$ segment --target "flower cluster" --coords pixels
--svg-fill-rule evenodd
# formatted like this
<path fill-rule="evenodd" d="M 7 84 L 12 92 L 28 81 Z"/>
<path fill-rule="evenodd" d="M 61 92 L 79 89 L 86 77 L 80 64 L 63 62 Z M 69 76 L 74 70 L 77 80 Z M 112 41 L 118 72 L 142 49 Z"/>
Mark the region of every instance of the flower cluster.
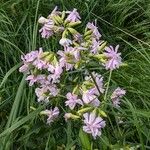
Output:
<path fill-rule="evenodd" d="M 106 94 L 105 85 L 103 76 L 96 72 L 93 72 L 88 69 L 91 61 L 96 61 L 99 66 L 104 70 L 108 70 L 111 71 L 119 68 L 122 63 L 121 55 L 118 51 L 119 45 L 114 48 L 110 45 L 106 45 L 106 42 L 101 39 L 101 35 L 96 26 L 97 22 L 88 22 L 85 28 L 83 33 L 81 33 L 76 30 L 76 26 L 81 25 L 81 18 L 76 8 L 71 11 L 59 11 L 56 6 L 53 11 L 49 14 L 47 18 L 41 16 L 38 21 L 42 26 L 39 31 L 42 38 L 48 39 L 53 36 L 57 35 L 59 45 L 62 48 L 55 53 L 51 51 L 45 51 L 45 53 L 41 47 L 39 50 L 32 51 L 26 54 L 21 56 L 23 63 L 19 70 L 21 72 L 27 74 L 26 80 L 29 82 L 29 86 L 36 85 L 35 92 L 37 97 L 37 101 L 43 103 L 50 103 L 52 107 L 50 110 L 46 109 L 40 113 L 48 116 L 47 123 L 50 124 L 58 117 L 60 112 L 58 106 L 60 105 L 58 101 L 52 103 L 51 98 L 59 97 L 60 96 L 65 100 L 63 104 L 65 112 L 64 117 L 67 122 L 69 118 L 70 119 L 81 120 L 83 124 L 83 130 L 95 138 L 101 135 L 102 128 L 104 128 L 106 124 L 102 117 L 106 116 L 102 104 L 104 100 L 104 94 Z M 85 77 L 83 74 L 83 81 L 76 85 L 69 91 L 65 91 L 65 93 L 61 93 L 60 87 L 63 80 L 62 78 L 65 73 L 79 69 L 86 69 Z M 120 102 L 120 98 L 125 94 L 125 90 L 122 90 L 118 87 L 113 93 L 110 98 L 111 98 L 114 106 L 119 106 Z M 67 82 L 65 86 L 67 87 Z"/>

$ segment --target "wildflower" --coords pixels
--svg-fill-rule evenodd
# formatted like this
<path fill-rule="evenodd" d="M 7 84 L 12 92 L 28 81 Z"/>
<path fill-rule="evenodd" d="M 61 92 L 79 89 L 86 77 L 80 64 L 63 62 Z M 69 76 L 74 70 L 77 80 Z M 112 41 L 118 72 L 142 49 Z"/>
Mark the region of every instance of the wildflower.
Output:
<path fill-rule="evenodd" d="M 45 102 L 45 103 L 49 102 L 49 100 L 50 96 L 46 94 L 48 92 L 48 88 L 47 87 L 43 87 L 41 88 L 36 88 L 35 91 L 36 95 L 38 98 L 38 100 L 36 101 L 41 102 Z"/>
<path fill-rule="evenodd" d="M 22 65 L 19 69 L 19 72 L 23 72 L 21 73 L 25 72 L 23 73 L 28 73 L 29 69 L 29 65 L 27 64 Z"/>
<path fill-rule="evenodd" d="M 90 104 L 96 107 L 98 107 L 100 105 L 100 101 L 98 100 L 97 96 L 92 93 L 89 92 L 91 91 L 85 91 L 87 92 L 83 92 L 82 99 L 85 104 Z"/>
<path fill-rule="evenodd" d="M 21 59 L 23 60 L 23 63 L 28 64 L 34 61 L 38 56 L 39 52 L 36 50 L 37 51 L 32 51 L 28 53 L 25 55 L 21 55 Z"/>
<path fill-rule="evenodd" d="M 45 75 L 31 75 L 27 76 L 26 80 L 31 82 L 28 83 L 30 84 L 28 85 L 31 86 L 35 83 L 38 82 L 39 83 L 43 80 L 45 79 Z"/>
<path fill-rule="evenodd" d="M 83 131 L 85 131 L 87 133 L 92 134 L 93 138 L 96 139 L 96 137 L 101 135 L 101 129 L 105 127 L 105 125 L 106 125 L 104 120 L 100 117 L 96 117 L 95 113 L 85 113 L 84 115 L 83 113 L 84 120 L 83 120 L 85 125 L 83 127 Z"/>
<path fill-rule="evenodd" d="M 65 51 L 59 51 L 56 53 L 62 57 L 60 58 L 59 62 L 61 66 L 66 68 L 67 71 L 73 69 L 75 63 L 79 61 L 80 57 L 80 51 L 79 50 L 72 47 L 67 47 Z"/>
<path fill-rule="evenodd" d="M 45 22 L 43 26 L 39 31 L 41 34 L 42 38 L 48 38 L 54 34 L 54 29 L 53 31 L 54 25 L 54 24 L 53 20 L 48 19 L 50 20 L 46 22 Z"/>
<path fill-rule="evenodd" d="M 98 49 L 100 44 L 100 42 L 98 41 L 94 38 L 93 37 L 92 44 L 90 52 L 94 54 L 98 53 Z"/>
<path fill-rule="evenodd" d="M 72 93 L 67 93 L 67 95 L 66 96 L 68 100 L 65 102 L 66 106 L 70 106 L 69 107 L 72 111 L 76 105 L 77 104 L 83 105 L 83 102 L 79 99 L 76 97 L 78 96 Z"/>
<path fill-rule="evenodd" d="M 62 38 L 59 42 L 59 44 L 65 47 L 67 46 L 67 47 L 72 44 L 72 41 L 71 40 L 66 38 Z"/>
<path fill-rule="evenodd" d="M 102 36 L 101 35 L 98 30 L 95 24 L 94 26 L 94 23 L 90 23 L 90 21 L 87 25 L 87 28 L 91 30 L 93 33 L 93 37 L 97 39 L 95 40 L 100 40 L 98 39 Z"/>
<path fill-rule="evenodd" d="M 48 71 L 52 72 L 50 73 L 53 73 L 48 76 L 49 80 L 52 80 L 52 83 L 58 83 L 59 81 L 60 75 L 61 75 L 63 71 L 62 67 L 58 62 L 55 66 L 50 64 L 48 66 Z"/>
<path fill-rule="evenodd" d="M 47 110 L 47 108 L 44 112 L 43 110 L 43 114 L 46 114 L 48 116 L 47 123 L 49 124 L 53 122 L 58 116 L 59 115 L 59 111 L 58 107 L 56 107 L 52 110 L 53 109 Z"/>
<path fill-rule="evenodd" d="M 63 13 L 57 10 L 58 9 L 57 5 L 48 17 L 49 18 L 51 19 L 53 16 L 61 15 Z"/>
<path fill-rule="evenodd" d="M 104 64 L 106 69 L 109 70 L 107 69 L 113 70 L 117 68 L 119 68 L 119 67 L 122 62 L 121 61 L 121 56 L 120 58 L 121 53 L 117 53 L 119 46 L 118 44 L 115 48 L 115 49 L 111 46 L 105 48 L 106 53 L 105 51 L 104 54 L 107 59 L 106 63 Z"/>
<path fill-rule="evenodd" d="M 89 91 L 90 94 L 94 94 L 99 96 L 101 92 L 102 94 L 104 92 L 103 83 L 103 77 L 100 75 L 94 72 L 92 72 L 92 75 L 94 79 L 93 80 L 91 76 L 87 76 L 86 75 L 85 80 L 91 82 L 89 81 L 93 82 L 94 86 L 95 87 L 90 88 Z"/>
<path fill-rule="evenodd" d="M 42 48 L 39 48 L 38 54 L 36 59 L 33 61 L 32 65 L 38 69 L 40 70 L 48 68 L 47 67 L 48 63 L 44 60 L 41 59 L 41 57 L 43 53 L 43 52 Z"/>
<path fill-rule="evenodd" d="M 119 87 L 116 89 L 114 89 L 116 90 L 112 93 L 111 98 L 114 106 L 117 107 L 121 107 L 119 106 L 120 104 L 120 98 L 122 98 L 125 94 L 127 92 Z"/>
<path fill-rule="evenodd" d="M 78 12 L 77 13 L 77 9 L 74 8 L 73 11 L 67 11 L 67 13 L 69 13 L 68 17 L 66 19 L 67 21 L 72 22 L 80 21 L 81 18 Z"/>

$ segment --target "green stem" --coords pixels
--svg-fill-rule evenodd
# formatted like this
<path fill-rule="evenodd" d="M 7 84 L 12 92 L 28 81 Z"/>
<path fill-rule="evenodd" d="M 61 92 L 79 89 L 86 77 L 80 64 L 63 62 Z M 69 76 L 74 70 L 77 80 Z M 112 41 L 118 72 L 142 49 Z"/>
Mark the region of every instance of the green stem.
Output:
<path fill-rule="evenodd" d="M 110 70 L 108 81 L 108 82 L 105 93 L 104 97 L 104 101 L 108 100 L 107 99 L 107 95 L 109 87 L 112 74 L 112 70 Z"/>

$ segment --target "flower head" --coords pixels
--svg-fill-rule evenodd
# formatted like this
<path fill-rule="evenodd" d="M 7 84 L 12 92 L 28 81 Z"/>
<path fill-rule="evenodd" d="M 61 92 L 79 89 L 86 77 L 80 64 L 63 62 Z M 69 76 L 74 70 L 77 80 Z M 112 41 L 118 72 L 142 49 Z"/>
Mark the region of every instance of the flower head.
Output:
<path fill-rule="evenodd" d="M 99 38 L 101 37 L 101 34 L 99 32 L 97 28 L 96 25 L 94 25 L 94 23 L 91 23 L 90 22 L 87 24 L 87 28 L 90 29 L 93 33 L 93 37 L 96 38 L 97 40 L 99 40 Z M 96 23 L 95 23 L 96 24 Z"/>
<path fill-rule="evenodd" d="M 114 89 L 116 90 L 112 93 L 111 98 L 114 106 L 117 107 L 121 107 L 119 106 L 120 104 L 120 98 L 122 98 L 125 94 L 127 92 L 119 87 L 116 89 Z"/>
<path fill-rule="evenodd" d="M 58 62 L 55 66 L 51 64 L 48 65 L 48 71 L 52 72 L 51 73 L 48 77 L 49 81 L 50 79 L 52 83 L 58 83 L 59 81 L 59 79 L 63 71 L 62 67 Z"/>
<path fill-rule="evenodd" d="M 73 69 L 75 63 L 79 61 L 80 57 L 80 53 L 79 49 L 77 49 L 72 47 L 68 47 L 64 50 L 66 51 L 59 51 L 56 53 L 62 57 L 60 58 L 59 62 L 61 66 L 66 68 L 67 71 Z"/>
<path fill-rule="evenodd" d="M 59 111 L 58 107 L 56 107 L 52 110 L 53 109 L 47 110 L 47 108 L 44 112 L 43 110 L 43 114 L 46 114 L 48 116 L 47 123 L 49 124 L 53 122 L 58 116 L 59 115 Z"/>
<path fill-rule="evenodd" d="M 84 115 L 83 113 L 84 120 L 83 120 L 85 125 L 83 127 L 83 131 L 85 131 L 87 133 L 92 134 L 92 135 L 94 138 L 95 140 L 96 137 L 101 135 L 101 129 L 105 127 L 105 121 L 100 117 L 96 117 L 95 113 L 85 113 Z"/>
<path fill-rule="evenodd" d="M 67 16 L 66 20 L 72 22 L 80 21 L 81 18 L 78 12 L 77 13 L 77 9 L 74 8 L 73 11 L 67 11 L 68 14 L 69 12 L 68 18 Z"/>
<path fill-rule="evenodd" d="M 45 22 L 43 26 L 39 31 L 41 34 L 42 38 L 48 38 L 54 34 L 54 29 L 53 31 L 54 25 L 54 24 L 53 20 L 50 20 L 49 18 L 49 20 Z"/>
<path fill-rule="evenodd" d="M 77 95 L 76 95 L 72 93 L 67 93 L 66 98 L 67 96 L 67 101 L 65 102 L 66 106 L 70 106 L 69 107 L 72 111 L 76 105 L 77 104 L 83 105 L 83 102 L 79 99 L 78 99 Z"/>
<path fill-rule="evenodd" d="M 98 53 L 98 49 L 100 45 L 100 41 L 98 41 L 94 38 L 93 37 L 92 44 L 90 52 L 94 54 L 97 54 Z"/>
<path fill-rule="evenodd" d="M 85 91 L 87 92 L 83 92 L 82 99 L 85 104 L 90 104 L 96 107 L 98 107 L 100 105 L 100 101 L 98 100 L 97 96 L 92 93 L 89 92 L 91 91 Z"/>
<path fill-rule="evenodd" d="M 45 79 L 45 75 L 30 75 L 28 76 L 27 76 L 26 80 L 29 81 L 29 86 L 31 86 L 35 83 L 37 83 L 35 82 L 39 83 L 43 80 Z"/>
<path fill-rule="evenodd" d="M 105 48 L 106 53 L 105 51 L 104 54 L 107 59 L 106 63 L 104 64 L 107 70 L 109 70 L 107 69 L 113 70 L 117 68 L 119 68 L 119 66 L 120 66 L 122 62 L 121 61 L 121 56 L 120 58 L 121 53 L 117 53 L 119 46 L 118 44 L 115 48 L 115 49 L 111 46 Z"/>

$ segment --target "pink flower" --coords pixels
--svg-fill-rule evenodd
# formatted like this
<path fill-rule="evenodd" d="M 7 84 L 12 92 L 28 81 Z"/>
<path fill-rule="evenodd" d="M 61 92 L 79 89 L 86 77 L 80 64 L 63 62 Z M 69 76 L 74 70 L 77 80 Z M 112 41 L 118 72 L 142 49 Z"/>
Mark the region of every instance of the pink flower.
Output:
<path fill-rule="evenodd" d="M 41 49 L 40 47 L 38 53 L 37 57 L 32 63 L 33 66 L 40 70 L 45 69 L 48 67 L 48 63 L 44 60 L 41 59 L 41 57 L 43 53 L 42 47 Z"/>
<path fill-rule="evenodd" d="M 23 61 L 23 62 L 27 64 L 27 63 L 31 63 L 32 62 L 38 57 L 39 51 L 35 50 L 37 51 L 32 51 L 26 54 L 27 55 L 22 55 L 21 58 Z"/>
<path fill-rule="evenodd" d="M 48 17 L 48 18 L 52 18 L 54 16 L 61 15 L 63 13 L 57 10 L 59 8 L 56 6 L 49 16 Z"/>
<path fill-rule="evenodd" d="M 112 93 L 111 98 L 114 106 L 117 107 L 121 107 L 119 106 L 120 104 L 120 98 L 122 98 L 125 94 L 127 92 L 119 87 L 116 89 L 114 89 L 116 90 Z"/>
<path fill-rule="evenodd" d="M 19 68 L 19 72 L 23 72 L 21 73 L 25 72 L 23 73 L 28 73 L 29 69 L 29 65 L 25 64 L 23 65 Z"/>
<path fill-rule="evenodd" d="M 85 104 L 90 104 L 96 107 L 98 107 L 100 105 L 100 101 L 98 100 L 97 96 L 92 93 L 91 95 L 90 91 L 85 91 L 87 92 L 83 92 L 82 99 Z"/>
<path fill-rule="evenodd" d="M 104 54 L 107 59 L 108 59 L 105 64 L 104 64 L 106 69 L 109 70 L 107 69 L 113 70 L 117 68 L 119 68 L 119 66 L 120 66 L 122 62 L 121 61 L 121 56 L 120 58 L 121 53 L 117 53 L 119 46 L 118 44 L 115 48 L 115 49 L 111 46 L 105 48 L 106 53 L 105 51 Z"/>
<path fill-rule="evenodd" d="M 96 25 L 94 25 L 94 23 L 91 23 L 90 22 L 87 24 L 87 27 L 88 29 L 92 30 L 93 33 L 93 37 L 96 38 L 96 40 L 99 40 L 99 38 L 101 37 L 101 34 L 99 32 L 97 28 Z M 96 23 L 95 24 L 96 24 Z"/>
<path fill-rule="evenodd" d="M 53 122 L 58 116 L 59 115 L 59 111 L 58 107 L 56 107 L 52 110 L 53 109 L 47 110 L 47 109 L 44 111 L 42 112 L 48 116 L 47 123 L 49 124 Z"/>
<path fill-rule="evenodd" d="M 49 21 L 44 23 L 43 27 L 38 31 L 41 33 L 42 38 L 48 38 L 54 34 L 54 29 L 53 31 L 54 26 L 54 22 L 53 21 L 49 19 Z"/>
<path fill-rule="evenodd" d="M 73 11 L 67 11 L 68 14 L 69 12 L 68 18 L 67 16 L 66 20 L 72 22 L 80 21 L 81 18 L 78 12 L 77 13 L 77 9 L 74 8 Z"/>
<path fill-rule="evenodd" d="M 105 125 L 106 125 L 104 120 L 100 117 L 96 117 L 95 113 L 85 113 L 84 115 L 83 113 L 84 120 L 83 120 L 85 125 L 83 127 L 83 131 L 85 131 L 87 133 L 92 134 L 93 138 L 96 139 L 96 137 L 101 135 L 101 129 L 105 127 Z"/>
<path fill-rule="evenodd" d="M 36 75 L 38 76 L 34 75 L 30 75 L 28 76 L 27 76 L 26 80 L 31 82 L 29 82 L 29 86 L 31 86 L 35 83 L 37 82 L 38 83 L 43 82 L 41 81 L 45 79 L 45 75 Z"/>
<path fill-rule="evenodd" d="M 55 66 L 50 64 L 48 66 L 48 71 L 52 72 L 51 73 L 48 77 L 49 81 L 50 79 L 52 83 L 58 83 L 59 81 L 59 79 L 63 71 L 62 67 L 58 62 Z"/>
<path fill-rule="evenodd" d="M 48 68 L 47 67 L 47 62 L 43 60 L 39 59 L 37 59 L 31 64 L 34 66 L 38 69 L 40 70 Z"/>
<path fill-rule="evenodd" d="M 48 92 L 48 88 L 47 87 L 44 87 L 40 88 L 36 88 L 35 91 L 36 95 L 38 98 L 37 102 L 38 101 L 39 102 L 43 102 L 48 103 L 49 101 L 50 96 L 46 94 Z"/>
<path fill-rule="evenodd" d="M 93 37 L 92 44 L 90 52 L 94 54 L 97 54 L 98 53 L 98 49 L 100 45 L 100 41 L 98 41 L 94 38 Z"/>
<path fill-rule="evenodd" d="M 79 61 L 80 57 L 80 51 L 79 50 L 72 47 L 67 47 L 65 51 L 59 51 L 56 53 L 62 57 L 60 58 L 59 62 L 61 66 L 66 68 L 67 71 L 73 69 L 75 63 Z"/>
<path fill-rule="evenodd" d="M 72 111 L 76 105 L 77 104 L 83 105 L 83 102 L 79 99 L 76 97 L 78 96 L 72 93 L 67 93 L 67 95 L 66 96 L 68 100 L 65 102 L 66 106 L 70 106 L 69 107 Z"/>
<path fill-rule="evenodd" d="M 99 97 L 100 93 L 103 93 L 104 92 L 103 81 L 103 77 L 97 73 L 93 72 L 92 71 L 92 75 L 94 79 L 93 80 L 91 76 L 86 76 L 85 79 L 90 82 L 93 82 L 94 86 L 93 88 L 89 89 L 89 93 L 94 95 L 98 95 Z"/>

